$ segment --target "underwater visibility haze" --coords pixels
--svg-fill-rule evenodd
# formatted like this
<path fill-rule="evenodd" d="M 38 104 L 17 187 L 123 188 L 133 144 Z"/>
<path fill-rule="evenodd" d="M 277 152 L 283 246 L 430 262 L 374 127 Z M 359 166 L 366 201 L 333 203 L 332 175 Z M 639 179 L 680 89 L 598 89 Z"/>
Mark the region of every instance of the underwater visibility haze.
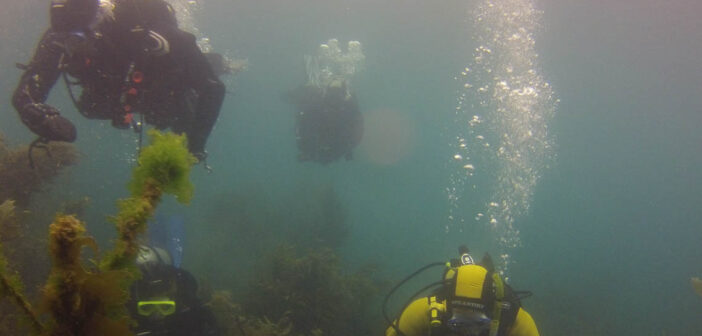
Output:
<path fill-rule="evenodd" d="M 221 77 L 228 89 L 218 120 L 207 143 L 208 161 L 193 166 L 190 176 L 194 189 L 188 206 L 164 196 L 148 234 L 156 237 L 159 223 L 177 221 L 177 262 L 200 282 L 200 293 L 229 335 L 375 335 L 386 332 L 380 307 L 390 287 L 421 266 L 456 258 L 458 245 L 467 245 L 476 259 L 488 252 L 511 287 L 534 293 L 522 302 L 543 335 L 702 335 L 702 220 L 702 7 L 696 0 L 631 0 L 609 1 L 547 0 L 406 1 L 338 0 L 170 0 L 181 28 L 194 34 L 201 50 L 223 54 L 230 73 Z M 114 129 L 107 121 L 86 119 L 76 111 L 61 80 L 55 84 L 48 101 L 77 126 L 78 138 L 72 147 L 57 143 L 33 150 L 35 169 L 28 168 L 27 146 L 36 138 L 19 120 L 10 100 L 21 74 L 14 63 L 27 63 L 48 23 L 49 1 L 1 1 L 0 22 L 0 103 L 0 242 L 10 270 L 16 270 L 32 303 L 40 301 L 40 288 L 51 272 L 49 225 L 57 213 L 71 214 L 83 221 L 103 256 L 115 242 L 115 201 L 131 196 L 128 183 L 137 164 L 139 135 L 135 131 Z M 327 133 L 311 140 L 301 135 L 309 107 L 328 103 L 295 97 L 296 88 L 318 93 L 337 88 L 346 107 L 361 114 L 339 123 L 329 120 L 309 126 Z M 393 317 L 414 291 L 441 278 L 440 270 L 414 279 L 388 301 Z M 19 329 L 11 303 L 0 301 L 0 333 Z M 86 260 L 98 257 L 86 249 Z M 328 139 L 345 138 L 343 145 Z"/>

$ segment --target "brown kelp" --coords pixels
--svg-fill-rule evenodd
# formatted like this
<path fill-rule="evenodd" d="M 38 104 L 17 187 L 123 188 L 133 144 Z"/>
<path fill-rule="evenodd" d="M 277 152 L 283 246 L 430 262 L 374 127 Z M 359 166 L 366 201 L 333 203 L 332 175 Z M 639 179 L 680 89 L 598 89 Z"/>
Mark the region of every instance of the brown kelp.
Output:
<path fill-rule="evenodd" d="M 32 155 L 33 169 L 30 165 L 30 159 L 28 154 L 29 146 L 10 148 L 0 136 L 0 187 L 0 201 L 14 199 L 19 207 L 26 208 L 33 193 L 41 190 L 44 185 L 54 179 L 63 169 L 76 163 L 79 156 L 73 145 L 62 142 L 51 142 L 43 148 L 34 149 Z"/>
<path fill-rule="evenodd" d="M 152 215 L 164 192 L 174 194 L 181 202 L 187 202 L 192 195 L 193 187 L 188 178 L 191 167 L 195 160 L 187 150 L 185 137 L 151 131 L 152 144 L 144 148 L 139 158 L 139 166 L 135 168 L 130 186 L 132 197 L 119 202 L 119 213 L 114 219 L 118 232 L 115 248 L 97 263 L 89 267 L 83 262 L 82 251 L 85 246 L 97 251 L 97 244 L 86 233 L 84 224 L 72 216 L 58 215 L 50 227 L 49 242 L 53 265 L 49 279 L 44 287 L 41 312 L 47 321 L 46 327 L 39 324 L 34 325 L 34 333 L 58 336 L 71 335 L 130 335 L 128 315 L 124 306 L 128 298 L 127 294 L 131 281 L 138 275 L 134 264 L 137 248 L 137 237 L 146 230 L 146 222 Z M 36 312 L 29 305 L 25 312 L 29 319 L 36 319 Z M 0 276 L 10 278 L 10 273 L 2 262 Z M 21 297 L 20 288 L 11 287 L 12 297 Z M 11 288 L 5 285 L 3 289 Z"/>
<path fill-rule="evenodd" d="M 49 246 L 53 265 L 49 279 L 43 291 L 43 310 L 49 313 L 52 318 L 48 328 L 49 334 L 58 336 L 99 334 L 100 335 L 122 335 L 129 334 L 128 319 L 126 312 L 120 311 L 127 300 L 127 293 L 124 287 L 130 276 L 129 272 L 111 271 L 102 272 L 87 267 L 82 263 L 81 252 L 85 246 L 96 250 L 97 246 L 94 240 L 85 234 L 84 224 L 72 216 L 63 216 L 59 215 L 50 226 Z"/>

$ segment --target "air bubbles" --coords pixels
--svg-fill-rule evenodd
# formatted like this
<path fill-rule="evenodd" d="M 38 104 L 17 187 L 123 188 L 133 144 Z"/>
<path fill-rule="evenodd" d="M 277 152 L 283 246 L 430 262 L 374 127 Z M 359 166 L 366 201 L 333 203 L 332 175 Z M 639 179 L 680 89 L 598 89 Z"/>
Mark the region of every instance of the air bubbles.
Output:
<path fill-rule="evenodd" d="M 459 196 L 455 199 L 449 198 L 456 220 L 450 224 L 452 230 L 461 230 L 458 212 L 472 214 L 475 221 L 487 226 L 494 234 L 501 248 L 502 270 L 506 270 L 511 262 L 509 249 L 520 245 L 520 233 L 516 225 L 528 211 L 535 187 L 544 168 L 553 157 L 553 141 L 547 131 L 558 102 L 551 86 L 539 73 L 538 55 L 535 50 L 534 32 L 538 27 L 541 12 L 533 8 L 534 0 L 514 0 L 506 1 L 480 0 L 471 18 L 475 26 L 473 32 L 477 46 L 468 57 L 469 66 L 456 72 L 461 110 L 456 112 L 456 125 L 464 127 L 450 145 L 454 152 L 461 155 L 461 160 L 451 159 L 453 169 L 451 182 L 455 189 L 449 192 Z M 477 167 L 488 172 L 484 177 L 494 180 L 485 182 L 471 177 Z M 462 209 L 476 205 L 482 209 Z M 487 198 L 473 198 L 484 193 Z M 482 188 L 489 188 L 493 193 L 488 193 Z"/>
<path fill-rule="evenodd" d="M 536 91 L 533 87 L 521 87 L 523 88 L 513 90 L 512 92 L 520 96 L 535 95 Z"/>
<path fill-rule="evenodd" d="M 466 170 L 466 174 L 469 176 L 473 176 L 474 171 L 475 169 L 473 165 L 471 164 L 466 164 L 462 167 Z"/>
<path fill-rule="evenodd" d="M 476 115 L 475 114 L 469 122 L 469 124 L 472 128 L 473 127 L 481 123 L 482 121 L 479 116 Z"/>

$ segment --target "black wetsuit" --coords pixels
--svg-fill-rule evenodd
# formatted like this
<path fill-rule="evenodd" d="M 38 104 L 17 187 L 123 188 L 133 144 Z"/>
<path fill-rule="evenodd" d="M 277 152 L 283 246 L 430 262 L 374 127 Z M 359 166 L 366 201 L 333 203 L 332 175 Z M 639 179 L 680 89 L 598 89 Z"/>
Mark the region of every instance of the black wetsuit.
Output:
<path fill-rule="evenodd" d="M 292 92 L 291 98 L 298 109 L 296 121 L 297 144 L 299 151 L 298 160 L 303 161 L 313 161 L 325 164 L 333 162 L 343 157 L 348 160 L 352 158 L 352 151 L 360 142 L 363 132 L 363 120 L 355 94 L 347 95 L 346 88 L 322 90 L 313 86 L 304 86 Z"/>
<path fill-rule="evenodd" d="M 189 272 L 169 265 L 161 265 L 155 273 L 149 274 L 143 274 L 143 278 L 136 282 L 132 287 L 131 296 L 132 300 L 128 306 L 131 313 L 137 324 L 133 331 L 136 336 L 214 336 L 222 335 L 211 310 L 202 304 L 201 300 L 197 297 L 197 282 Z M 144 291 L 148 291 L 149 282 L 157 281 L 171 283 L 175 286 L 176 290 L 174 299 L 176 303 L 176 312 L 171 315 L 154 319 L 137 314 L 136 302 Z"/>
<path fill-rule="evenodd" d="M 158 128 L 170 128 L 175 132 L 187 134 L 190 152 L 204 155 L 204 148 L 208 137 L 217 119 L 225 93 L 225 86 L 213 72 L 210 64 L 197 45 L 194 35 L 178 29 L 171 7 L 161 0 L 115 0 L 114 16 L 106 18 L 93 31 L 83 34 L 62 33 L 49 29 L 43 36 L 30 63 L 23 74 L 12 98 L 13 105 L 20 113 L 28 104 L 45 102 L 52 87 L 63 72 L 70 87 L 79 86 L 83 89 L 75 98 L 76 106 L 86 118 L 111 120 L 114 127 L 127 128 L 133 123 L 134 113 L 143 114 L 146 122 Z"/>

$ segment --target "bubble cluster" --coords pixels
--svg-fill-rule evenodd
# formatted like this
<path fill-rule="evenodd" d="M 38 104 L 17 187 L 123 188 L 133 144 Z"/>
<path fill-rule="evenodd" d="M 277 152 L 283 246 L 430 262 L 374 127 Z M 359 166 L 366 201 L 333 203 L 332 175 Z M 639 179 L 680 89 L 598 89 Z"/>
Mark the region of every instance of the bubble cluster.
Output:
<path fill-rule="evenodd" d="M 353 76 L 364 68 L 365 56 L 362 50 L 362 46 L 360 42 L 354 40 L 348 41 L 345 52 L 339 45 L 339 41 L 335 38 L 331 38 L 325 43 L 320 44 L 315 55 L 305 55 L 306 71 L 308 78 L 308 84 L 322 88 L 326 88 L 334 81 L 340 79 L 349 84 Z"/>
<path fill-rule="evenodd" d="M 501 260 L 505 269 L 510 260 L 507 250 L 520 246 L 519 230 L 515 224 L 515 219 L 523 217 L 528 211 L 535 187 L 542 172 L 554 158 L 554 141 L 548 130 L 548 125 L 555 112 L 558 101 L 550 85 L 543 77 L 537 63 L 538 57 L 535 47 L 534 35 L 541 17 L 541 12 L 534 8 L 533 0 L 485 0 L 480 3 L 471 14 L 473 20 L 475 39 L 479 46 L 473 50 L 471 64 L 461 71 L 461 76 L 456 78 L 461 81 L 462 89 L 457 102 L 456 117 L 461 126 L 458 144 L 451 144 L 456 150 L 456 156 L 467 157 L 480 157 L 483 162 L 482 166 L 461 160 L 461 165 L 465 169 L 456 168 L 450 182 L 453 193 L 449 198 L 451 207 L 461 207 L 460 197 L 469 191 L 464 188 L 473 173 L 482 173 L 482 177 L 490 180 L 489 199 L 484 200 L 485 207 L 476 211 L 475 221 L 484 221 L 493 231 L 502 249 Z M 471 167 L 471 175 L 463 174 L 467 165 Z M 468 144 L 464 139 L 472 140 Z"/>
<path fill-rule="evenodd" d="M 174 9 L 178 23 L 180 29 L 191 33 L 196 36 L 198 45 L 203 52 L 212 52 L 213 50 L 209 37 L 206 36 L 200 31 L 195 22 L 195 15 L 201 8 L 201 1 L 191 0 L 166 0 Z"/>

